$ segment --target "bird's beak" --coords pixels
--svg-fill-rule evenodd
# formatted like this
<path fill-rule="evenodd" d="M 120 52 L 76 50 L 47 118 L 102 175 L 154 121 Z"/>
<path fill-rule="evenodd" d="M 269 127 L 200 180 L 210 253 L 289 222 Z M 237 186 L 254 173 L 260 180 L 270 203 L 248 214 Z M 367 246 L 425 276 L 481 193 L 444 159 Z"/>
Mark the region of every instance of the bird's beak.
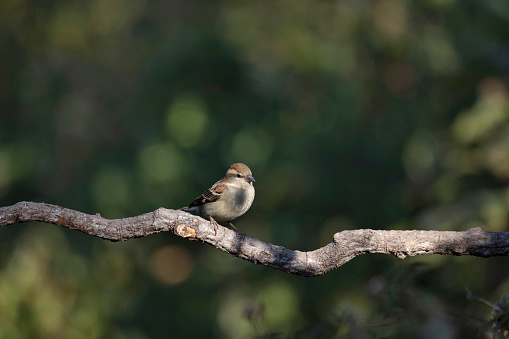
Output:
<path fill-rule="evenodd" d="M 245 177 L 245 179 L 248 183 L 255 182 L 255 180 L 253 176 L 251 175 L 249 175 Z"/>

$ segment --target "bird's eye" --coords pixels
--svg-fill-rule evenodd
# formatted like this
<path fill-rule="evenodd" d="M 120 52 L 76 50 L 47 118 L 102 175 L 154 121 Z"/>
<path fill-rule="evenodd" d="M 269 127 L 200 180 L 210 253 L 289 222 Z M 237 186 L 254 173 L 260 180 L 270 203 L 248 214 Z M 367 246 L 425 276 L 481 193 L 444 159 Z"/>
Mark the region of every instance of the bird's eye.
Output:
<path fill-rule="evenodd" d="M 240 174 L 236 174 L 237 179 L 238 178 L 242 178 L 242 175 Z"/>

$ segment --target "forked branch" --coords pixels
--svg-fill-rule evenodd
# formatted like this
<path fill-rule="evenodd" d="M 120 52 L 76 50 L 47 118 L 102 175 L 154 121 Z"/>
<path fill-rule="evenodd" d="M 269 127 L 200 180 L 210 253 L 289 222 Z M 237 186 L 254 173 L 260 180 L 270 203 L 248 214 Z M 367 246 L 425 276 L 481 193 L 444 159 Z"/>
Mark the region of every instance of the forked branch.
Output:
<path fill-rule="evenodd" d="M 314 251 L 304 252 L 291 250 L 256 239 L 220 226 L 216 235 L 209 221 L 182 211 L 160 208 L 153 212 L 122 219 L 106 219 L 98 215 L 91 215 L 50 204 L 31 202 L 20 202 L 13 205 L 0 208 L 0 227 L 24 222 L 37 221 L 50 223 L 76 230 L 110 241 L 123 241 L 146 236 L 154 233 L 169 232 L 190 240 L 200 240 L 232 255 L 255 263 L 278 269 L 285 272 L 308 277 L 321 275 L 339 267 L 353 258 L 368 253 L 392 254 L 400 258 L 425 254 L 458 255 L 469 255 L 481 257 L 504 256 L 509 255 L 509 232 L 484 232 L 478 227 L 463 232 L 445 231 L 391 231 L 366 229 L 341 231 L 335 234 L 331 243 Z"/>

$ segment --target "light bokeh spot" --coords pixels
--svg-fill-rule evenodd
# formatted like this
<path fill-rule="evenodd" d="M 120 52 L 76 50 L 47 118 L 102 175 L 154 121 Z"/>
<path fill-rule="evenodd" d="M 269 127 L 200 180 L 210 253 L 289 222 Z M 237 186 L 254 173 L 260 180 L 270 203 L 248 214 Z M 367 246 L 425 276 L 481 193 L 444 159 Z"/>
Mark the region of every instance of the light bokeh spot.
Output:
<path fill-rule="evenodd" d="M 109 214 L 115 214 L 122 215 L 124 210 L 128 209 L 130 205 L 132 194 L 130 179 L 128 173 L 119 168 L 111 167 L 107 167 L 98 172 L 95 176 L 92 183 L 92 193 L 94 200 L 99 207 L 100 205 L 100 210 Z"/>
<path fill-rule="evenodd" d="M 269 325 L 285 330 L 289 330 L 292 323 L 297 320 L 298 312 L 298 302 L 297 304 L 298 297 L 294 286 L 283 280 L 277 280 L 265 285 L 259 296 L 259 302 L 264 305 L 266 311 L 265 314 L 266 320 Z"/>
<path fill-rule="evenodd" d="M 86 25 L 86 12 L 83 7 L 74 3 L 67 3 L 67 5 L 59 7 L 58 9 L 51 19 L 48 29 L 48 34 L 51 45 L 55 47 L 67 49 L 78 50 L 82 49 L 86 43 L 87 28 Z"/>
<path fill-rule="evenodd" d="M 244 129 L 237 134 L 232 141 L 229 162 L 233 163 L 238 161 L 243 162 L 251 166 L 265 163 L 270 157 L 273 147 L 273 142 L 269 136 L 263 131 L 255 129 Z"/>
<path fill-rule="evenodd" d="M 434 26 L 427 27 L 423 36 L 421 46 L 423 54 L 426 55 L 430 67 L 433 72 L 439 74 L 450 74 L 455 72 L 461 66 L 461 60 L 458 56 L 451 38 L 443 31 Z"/>
<path fill-rule="evenodd" d="M 150 263 L 151 272 L 160 283 L 167 285 L 177 285 L 186 281 L 190 276 L 193 271 L 194 265 L 194 260 L 188 250 L 180 246 L 172 245 L 174 246 L 165 246 L 156 251 L 152 256 Z"/>
<path fill-rule="evenodd" d="M 205 130 L 208 124 L 208 116 L 204 105 L 199 98 L 192 96 L 179 98 L 167 108 L 166 117 L 166 127 L 169 132 L 182 147 L 189 148 L 195 147 L 199 142 L 203 140 Z"/>
<path fill-rule="evenodd" d="M 403 163 L 408 176 L 415 181 L 421 181 L 431 174 L 437 157 L 437 144 L 434 138 L 429 134 L 425 132 L 416 132 L 407 143 L 403 152 Z"/>
<path fill-rule="evenodd" d="M 176 147 L 171 144 L 165 143 L 159 143 L 155 144 L 152 144 L 146 147 L 140 152 L 139 161 L 141 167 L 143 179 L 149 182 L 158 183 L 166 182 L 180 177 L 183 166 L 183 159 Z"/>
<path fill-rule="evenodd" d="M 247 288 L 247 286 L 238 284 L 240 286 L 234 286 L 230 289 L 221 297 L 220 306 L 217 315 L 219 325 L 229 338 L 253 338 L 256 334 L 253 327 L 243 315 L 246 305 L 246 301 L 252 297 L 252 291 Z"/>
<path fill-rule="evenodd" d="M 407 25 L 407 10 L 403 7 L 401 2 L 390 0 L 379 0 L 374 2 L 371 11 L 372 19 L 374 27 L 381 33 L 386 36 L 392 38 L 398 38 L 405 32 Z"/>
<path fill-rule="evenodd" d="M 489 135 L 489 133 L 505 122 L 509 119 L 509 97 L 507 89 L 503 83 L 496 79 L 487 78 L 482 81 L 479 86 L 479 98 L 473 107 L 459 114 L 457 118 L 454 122 L 452 128 L 453 133 L 457 140 L 465 144 L 469 144 L 479 141 L 480 139 Z"/>

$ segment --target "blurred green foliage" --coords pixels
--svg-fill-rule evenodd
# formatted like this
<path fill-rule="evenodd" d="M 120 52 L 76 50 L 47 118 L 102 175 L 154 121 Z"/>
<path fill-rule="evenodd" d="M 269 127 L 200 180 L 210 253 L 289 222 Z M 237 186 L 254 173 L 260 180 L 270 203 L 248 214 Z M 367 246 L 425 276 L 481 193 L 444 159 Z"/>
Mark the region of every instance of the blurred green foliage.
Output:
<path fill-rule="evenodd" d="M 245 233 L 292 249 L 311 250 L 330 242 L 335 232 L 353 228 L 462 230 L 478 226 L 487 231 L 508 231 L 509 185 L 509 3 L 504 0 L 475 1 L 421 0 L 232 2 L 115 0 L 61 1 L 4 0 L 0 4 L 0 206 L 24 200 L 42 201 L 110 218 L 128 217 L 163 207 L 181 208 L 221 177 L 232 162 L 245 162 L 255 172 L 257 195 L 252 209 L 235 224 Z M 275 337 L 463 338 L 484 336 L 491 310 L 467 300 L 464 287 L 495 303 L 509 290 L 508 259 L 424 256 L 402 260 L 386 256 L 365 255 L 322 277 L 305 279 L 247 263 L 212 248 L 161 234 L 123 243 L 111 243 L 50 225 L 33 223 L 2 228 L 0 235 L 0 338 L 54 338 Z"/>

